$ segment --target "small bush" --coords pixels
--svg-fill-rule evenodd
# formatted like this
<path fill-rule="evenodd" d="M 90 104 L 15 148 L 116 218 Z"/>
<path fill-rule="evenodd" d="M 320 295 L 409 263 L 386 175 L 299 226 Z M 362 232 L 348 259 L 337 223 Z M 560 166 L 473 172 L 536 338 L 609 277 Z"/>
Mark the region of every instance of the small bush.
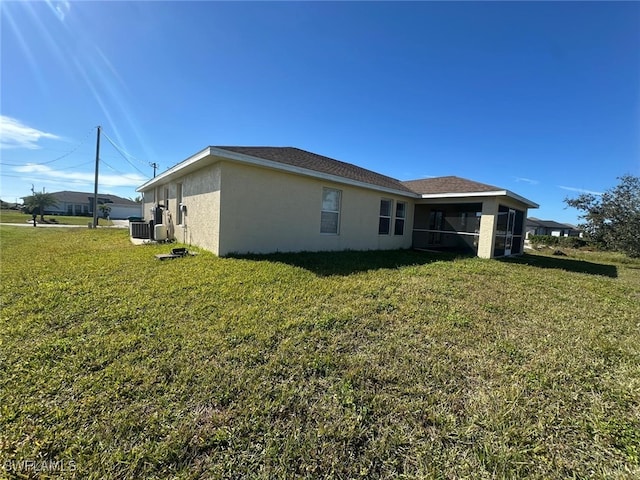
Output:
<path fill-rule="evenodd" d="M 554 247 L 576 248 L 581 248 L 586 246 L 588 242 L 581 238 L 577 237 L 560 237 L 549 235 L 531 235 L 529 238 L 530 243 L 535 247 L 543 246 Z"/>

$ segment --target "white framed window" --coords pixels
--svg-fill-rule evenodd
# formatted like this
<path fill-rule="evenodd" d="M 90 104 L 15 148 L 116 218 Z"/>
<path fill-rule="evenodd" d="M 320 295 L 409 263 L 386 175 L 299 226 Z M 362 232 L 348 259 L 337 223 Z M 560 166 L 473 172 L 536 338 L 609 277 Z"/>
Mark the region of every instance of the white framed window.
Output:
<path fill-rule="evenodd" d="M 183 184 L 178 182 L 176 189 L 176 202 L 177 214 L 176 216 L 178 225 L 182 225 L 184 220 L 182 204 L 183 200 Z"/>
<path fill-rule="evenodd" d="M 404 227 L 406 215 L 406 202 L 397 202 L 396 205 L 395 219 L 394 228 L 394 235 L 404 235 Z"/>
<path fill-rule="evenodd" d="M 378 233 L 381 235 L 386 235 L 390 234 L 391 219 L 393 203 L 393 200 L 387 199 L 381 199 L 380 204 L 379 227 Z"/>
<path fill-rule="evenodd" d="M 322 193 L 321 216 L 320 234 L 339 234 L 340 215 L 341 205 L 341 190 L 325 187 L 323 187 Z"/>

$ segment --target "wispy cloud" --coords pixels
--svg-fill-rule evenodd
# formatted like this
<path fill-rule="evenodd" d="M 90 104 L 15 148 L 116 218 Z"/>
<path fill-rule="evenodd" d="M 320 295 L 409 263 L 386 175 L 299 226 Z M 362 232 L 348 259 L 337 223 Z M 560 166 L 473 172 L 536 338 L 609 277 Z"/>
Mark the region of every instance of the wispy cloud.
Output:
<path fill-rule="evenodd" d="M 536 180 L 523 177 L 515 177 L 516 182 L 520 182 L 527 183 L 533 185 L 537 185 L 539 182 Z"/>
<path fill-rule="evenodd" d="M 585 189 L 573 187 L 558 185 L 558 187 L 565 190 L 574 192 L 590 194 L 597 195 L 601 195 L 604 193 L 600 192 L 592 191 Z"/>
<path fill-rule="evenodd" d="M 69 12 L 71 8 L 71 3 L 67 0 L 59 1 L 55 2 L 50 0 L 46 0 L 48 5 L 56 16 L 58 17 L 60 21 L 64 21 L 66 16 Z"/>
<path fill-rule="evenodd" d="M 35 129 L 26 125 L 14 118 L 2 115 L 0 115 L 0 149 L 22 148 L 31 149 L 37 149 L 41 148 L 37 143 L 42 139 L 53 139 L 60 140 L 61 138 L 54 134 Z"/>
<path fill-rule="evenodd" d="M 45 165 L 29 164 L 14 168 L 15 172 L 24 174 L 25 180 L 28 180 L 30 175 L 37 175 L 38 178 L 46 178 L 59 183 L 63 181 L 77 185 L 93 185 L 94 179 L 94 173 L 86 172 L 69 172 L 57 170 Z M 137 173 L 135 173 L 121 175 L 105 174 L 99 174 L 99 185 L 106 187 L 137 187 L 149 179 Z"/>

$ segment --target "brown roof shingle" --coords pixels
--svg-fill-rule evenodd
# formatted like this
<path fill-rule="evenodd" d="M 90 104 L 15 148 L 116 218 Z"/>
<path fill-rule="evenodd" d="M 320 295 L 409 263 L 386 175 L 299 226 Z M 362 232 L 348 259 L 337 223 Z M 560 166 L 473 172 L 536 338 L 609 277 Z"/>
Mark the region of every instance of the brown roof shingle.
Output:
<path fill-rule="evenodd" d="M 434 194 L 457 193 L 493 192 L 505 190 L 498 187 L 469 180 L 455 176 L 440 177 L 421 179 L 402 182 L 406 187 L 419 194 Z"/>
<path fill-rule="evenodd" d="M 293 147 L 254 147 L 232 146 L 216 146 L 215 148 L 268 160 L 315 171 L 386 188 L 413 193 L 412 189 L 396 179 L 363 168 L 356 165 L 337 160 Z"/>

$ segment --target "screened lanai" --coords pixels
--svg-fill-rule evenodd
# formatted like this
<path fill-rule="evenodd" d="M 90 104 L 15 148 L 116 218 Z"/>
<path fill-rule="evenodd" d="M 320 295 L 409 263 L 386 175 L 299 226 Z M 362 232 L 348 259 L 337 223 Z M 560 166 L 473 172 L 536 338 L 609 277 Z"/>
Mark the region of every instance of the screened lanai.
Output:
<path fill-rule="evenodd" d="M 537 208 L 538 205 L 512 192 L 492 186 L 456 177 L 440 177 L 436 178 L 404 182 L 404 184 L 421 195 L 421 199 L 416 201 L 414 213 L 413 247 L 419 249 L 443 251 L 453 251 L 472 254 L 485 258 L 490 258 L 521 254 L 524 246 L 525 222 L 528 208 Z"/>

